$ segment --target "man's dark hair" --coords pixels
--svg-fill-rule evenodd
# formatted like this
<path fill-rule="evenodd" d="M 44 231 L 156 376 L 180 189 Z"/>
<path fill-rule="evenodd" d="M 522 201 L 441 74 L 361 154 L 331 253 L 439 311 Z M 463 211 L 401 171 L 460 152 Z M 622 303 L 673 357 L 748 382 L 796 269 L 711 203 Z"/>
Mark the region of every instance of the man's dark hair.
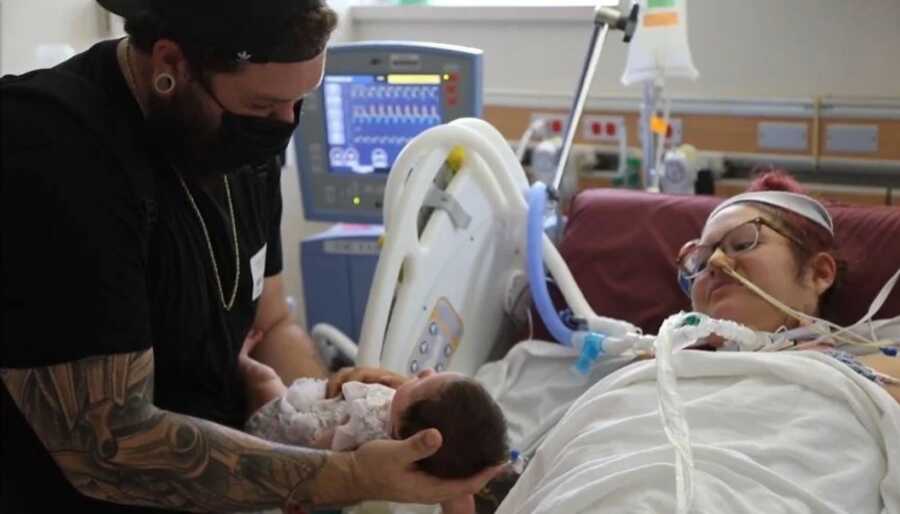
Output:
<path fill-rule="evenodd" d="M 424 429 L 437 428 L 443 436 L 443 444 L 435 454 L 416 463 L 422 470 L 432 475 L 443 478 L 459 478 L 468 477 L 490 466 L 500 464 L 508 459 L 508 449 L 506 439 L 506 423 L 502 411 L 482 386 L 469 378 L 446 383 L 434 397 L 420 400 L 410 405 L 402 415 L 398 432 L 404 439 Z"/>
<path fill-rule="evenodd" d="M 206 74 L 220 72 L 233 72 L 239 69 L 241 61 L 236 58 L 232 48 L 226 48 L 211 41 L 207 38 L 198 38 L 195 34 L 209 31 L 194 31 L 182 28 L 180 24 L 171 22 L 152 10 L 145 10 L 125 21 L 125 30 L 135 47 L 142 52 L 151 53 L 155 43 L 161 39 L 170 39 L 178 44 L 191 67 L 191 71 L 201 77 Z M 277 41 L 280 46 L 292 46 L 295 53 L 303 54 L 305 58 L 311 59 L 324 50 L 327 42 L 337 23 L 338 17 L 336 12 L 323 3 L 310 7 L 299 7 L 286 15 L 276 27 L 261 27 L 257 29 L 266 32 L 265 37 L 266 41 Z M 197 19 L 196 24 L 216 24 L 215 17 Z M 223 29 L 220 34 L 222 44 L 228 44 L 228 33 Z"/>

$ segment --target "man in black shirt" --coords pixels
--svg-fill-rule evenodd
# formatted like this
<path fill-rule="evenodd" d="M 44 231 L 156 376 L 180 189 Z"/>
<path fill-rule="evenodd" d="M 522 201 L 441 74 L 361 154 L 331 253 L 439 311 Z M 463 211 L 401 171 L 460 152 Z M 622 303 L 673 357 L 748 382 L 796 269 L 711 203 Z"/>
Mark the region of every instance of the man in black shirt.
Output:
<path fill-rule="evenodd" d="M 247 413 L 247 400 L 237 374 L 237 356 L 250 329 L 264 334 L 255 357 L 273 367 L 287 383 L 300 376 L 325 376 L 306 333 L 291 322 L 282 284 L 280 167 L 274 158 L 283 151 L 297 123 L 302 99 L 319 85 L 324 69 L 325 45 L 337 19 L 320 0 L 100 0 L 104 6 L 126 18 L 127 39 L 103 42 L 52 69 L 4 80 L 2 103 L 2 349 L 0 363 L 2 512 L 49 512 L 60 503 L 75 512 L 235 511 L 304 504 L 348 504 L 364 499 L 435 502 L 470 494 L 486 481 L 492 470 L 463 481 L 440 481 L 415 470 L 412 464 L 440 447 L 440 433 L 430 429 L 405 441 L 375 441 L 351 453 L 333 453 L 271 444 L 239 432 Z M 382 381 L 373 370 L 361 370 L 358 377 Z"/>

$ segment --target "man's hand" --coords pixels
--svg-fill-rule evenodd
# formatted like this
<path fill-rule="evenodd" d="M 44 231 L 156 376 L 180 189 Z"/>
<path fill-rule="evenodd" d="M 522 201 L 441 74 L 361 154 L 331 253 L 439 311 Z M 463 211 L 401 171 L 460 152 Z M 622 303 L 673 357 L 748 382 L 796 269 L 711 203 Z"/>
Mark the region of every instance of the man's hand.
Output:
<path fill-rule="evenodd" d="M 435 453 L 442 444 L 441 433 L 435 429 L 426 429 L 402 441 L 382 440 L 366 443 L 353 453 L 352 468 L 356 483 L 366 497 L 398 502 L 421 503 L 429 504 L 442 503 L 458 508 L 465 507 L 467 496 L 474 508 L 474 501 L 470 498 L 499 472 L 502 466 L 488 468 L 471 477 L 463 479 L 441 479 L 419 470 L 415 463 Z M 455 514 L 466 511 L 451 511 Z"/>
<path fill-rule="evenodd" d="M 476 514 L 474 499 L 473 495 L 469 494 L 452 500 L 446 501 L 441 503 L 441 514 Z"/>
<path fill-rule="evenodd" d="M 365 383 L 378 383 L 395 389 L 408 380 L 409 378 L 387 370 L 378 368 L 358 367 L 347 367 L 340 370 L 330 377 L 327 384 L 326 397 L 331 398 L 341 393 L 343 383 L 354 381 Z"/>

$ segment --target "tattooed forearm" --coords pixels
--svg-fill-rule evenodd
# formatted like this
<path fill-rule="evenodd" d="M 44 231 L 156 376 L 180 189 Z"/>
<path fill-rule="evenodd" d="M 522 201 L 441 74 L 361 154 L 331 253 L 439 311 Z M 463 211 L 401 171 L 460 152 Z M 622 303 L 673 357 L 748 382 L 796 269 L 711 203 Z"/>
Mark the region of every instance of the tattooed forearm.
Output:
<path fill-rule="evenodd" d="M 19 408 L 70 481 L 84 494 L 111 502 L 186 510 L 219 511 L 277 507 L 295 490 L 302 496 L 326 463 L 326 454 L 318 451 L 273 444 L 210 422 L 157 409 L 152 403 L 153 383 L 153 351 L 137 353 L 107 356 L 47 367 L 23 370 L 2 369 L 2 379 Z"/>

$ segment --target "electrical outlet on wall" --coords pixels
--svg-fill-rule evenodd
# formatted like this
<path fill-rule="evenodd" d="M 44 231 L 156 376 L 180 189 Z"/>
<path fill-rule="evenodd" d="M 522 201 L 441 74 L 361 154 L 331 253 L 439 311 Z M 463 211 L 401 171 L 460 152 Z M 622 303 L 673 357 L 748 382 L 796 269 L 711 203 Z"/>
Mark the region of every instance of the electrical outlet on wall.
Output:
<path fill-rule="evenodd" d="M 616 142 L 624 135 L 625 127 L 624 116 L 584 116 L 582 123 L 582 136 L 586 141 L 599 142 Z"/>
<path fill-rule="evenodd" d="M 532 124 L 536 121 L 543 120 L 546 132 L 545 133 L 549 136 L 563 136 L 565 132 L 567 123 L 567 115 L 562 114 L 543 112 L 536 112 L 531 114 L 531 118 L 530 123 Z"/>

